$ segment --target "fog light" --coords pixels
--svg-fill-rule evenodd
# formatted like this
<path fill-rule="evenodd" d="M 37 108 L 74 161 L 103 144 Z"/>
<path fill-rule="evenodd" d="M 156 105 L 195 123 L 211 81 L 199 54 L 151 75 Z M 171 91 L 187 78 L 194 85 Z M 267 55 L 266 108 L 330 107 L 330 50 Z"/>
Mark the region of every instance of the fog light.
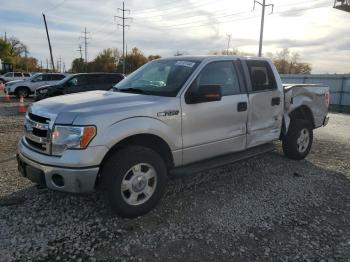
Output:
<path fill-rule="evenodd" d="M 51 178 L 54 185 L 58 187 L 63 187 L 64 185 L 64 180 L 62 176 L 58 174 L 53 174 Z"/>

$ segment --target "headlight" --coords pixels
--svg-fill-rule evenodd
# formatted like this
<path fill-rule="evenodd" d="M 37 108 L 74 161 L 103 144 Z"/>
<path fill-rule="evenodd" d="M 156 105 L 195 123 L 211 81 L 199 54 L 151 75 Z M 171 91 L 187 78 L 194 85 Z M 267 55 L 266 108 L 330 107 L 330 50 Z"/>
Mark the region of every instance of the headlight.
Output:
<path fill-rule="evenodd" d="M 82 127 L 74 126 L 55 126 L 52 135 L 52 155 L 61 155 L 67 149 L 85 149 L 89 144 L 96 134 L 96 126 L 80 126 Z"/>
<path fill-rule="evenodd" d="M 48 89 L 40 89 L 37 91 L 41 94 L 46 94 L 48 91 Z"/>

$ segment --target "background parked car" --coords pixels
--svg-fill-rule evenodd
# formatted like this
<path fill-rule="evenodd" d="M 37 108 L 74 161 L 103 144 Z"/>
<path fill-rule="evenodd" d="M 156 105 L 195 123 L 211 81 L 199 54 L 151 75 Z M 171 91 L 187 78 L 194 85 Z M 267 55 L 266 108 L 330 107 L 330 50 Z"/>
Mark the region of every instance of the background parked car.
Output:
<path fill-rule="evenodd" d="M 5 90 L 10 94 L 14 94 L 18 97 L 27 97 L 35 92 L 36 88 L 46 85 L 51 84 L 55 84 L 66 77 L 67 75 L 68 74 L 54 73 L 40 73 L 34 75 L 28 79 L 26 80 L 18 80 L 9 82 L 5 84 Z"/>
<path fill-rule="evenodd" d="M 67 94 L 87 91 L 98 90 L 109 90 L 116 84 L 125 78 L 123 74 L 117 73 L 83 73 L 79 74 L 72 75 L 66 78 L 54 85 L 43 86 L 37 89 L 34 96 L 36 101 L 40 100 L 44 98 Z"/>
<path fill-rule="evenodd" d="M 31 75 L 30 73 L 16 72 L 9 72 L 2 75 L 0 75 L 0 82 L 1 82 L 5 83 L 10 81 L 17 80 L 27 79 L 31 77 Z"/>

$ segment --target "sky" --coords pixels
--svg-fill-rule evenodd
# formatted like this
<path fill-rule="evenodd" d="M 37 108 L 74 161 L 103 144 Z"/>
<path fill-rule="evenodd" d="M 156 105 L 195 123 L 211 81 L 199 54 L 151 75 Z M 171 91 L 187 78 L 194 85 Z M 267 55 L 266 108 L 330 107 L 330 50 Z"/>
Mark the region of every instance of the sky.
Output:
<path fill-rule="evenodd" d="M 257 55 L 258 49 L 261 13 L 261 6 L 257 4 L 253 11 L 253 0 L 176 0 L 130 0 L 125 2 L 125 9 L 130 9 L 125 15 L 133 18 L 127 20 L 126 38 L 127 50 L 137 46 L 145 55 L 158 54 L 163 57 L 172 56 L 178 51 L 190 55 L 203 55 L 226 49 L 228 44 L 228 35 L 231 35 L 230 48 Z M 6 32 L 8 37 L 15 36 L 27 45 L 31 56 L 36 57 L 46 68 L 46 60 L 50 56 L 42 14 L 46 15 L 55 61 L 61 58 L 69 69 L 73 59 L 80 57 L 79 44 L 84 50 L 83 31 L 86 26 L 88 34 L 88 61 L 92 59 L 105 48 L 117 48 L 122 51 L 122 29 L 118 24 L 121 20 L 114 17 L 123 15 L 117 8 L 122 8 L 122 1 L 116 0 L 0 0 L 0 38 Z M 302 62 L 312 63 L 313 73 L 350 73 L 350 14 L 333 8 L 334 0 L 266 0 L 266 4 L 274 4 L 273 14 L 270 6 L 266 8 L 263 49 L 263 53 L 275 52 L 287 47 L 292 51 L 300 54 Z"/>

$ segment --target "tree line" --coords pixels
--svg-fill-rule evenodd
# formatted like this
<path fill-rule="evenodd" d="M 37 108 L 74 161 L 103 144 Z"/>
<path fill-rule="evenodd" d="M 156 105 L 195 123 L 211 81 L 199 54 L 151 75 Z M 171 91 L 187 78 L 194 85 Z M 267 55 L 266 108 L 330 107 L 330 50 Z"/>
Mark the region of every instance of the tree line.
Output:
<path fill-rule="evenodd" d="M 18 39 L 14 37 L 11 37 L 7 39 L 0 39 L 0 58 L 4 63 L 8 63 L 13 64 L 14 70 L 19 71 L 25 71 L 29 72 L 34 71 L 38 71 L 40 68 L 38 64 L 38 60 L 33 57 L 28 55 L 29 53 L 27 46 Z"/>
<path fill-rule="evenodd" d="M 81 58 L 77 58 L 72 61 L 71 69 L 72 73 L 87 72 L 122 72 L 123 63 L 122 59 L 123 59 L 118 49 L 107 48 L 101 51 L 92 61 L 87 63 Z M 130 53 L 126 54 L 125 59 L 125 67 L 126 75 L 134 71 L 146 63 L 152 60 L 157 59 L 162 57 L 159 55 L 149 55 L 147 58 L 137 47 L 133 47 Z"/>
<path fill-rule="evenodd" d="M 29 55 L 29 51 L 26 45 L 14 36 L 7 39 L 0 39 L 0 58 L 3 62 L 13 64 L 15 71 L 26 71 L 31 72 L 42 71 L 37 59 Z M 121 54 L 119 50 L 115 48 L 108 48 L 103 50 L 91 61 L 86 64 L 82 57 L 74 59 L 69 72 L 73 73 L 88 72 L 122 72 L 123 63 Z M 288 48 L 284 48 L 274 53 L 266 53 L 265 56 L 269 57 L 273 62 L 280 74 L 310 74 L 312 70 L 312 64 L 303 62 L 299 53 L 291 52 Z M 145 56 L 139 48 L 135 47 L 125 56 L 126 74 L 129 74 L 149 61 L 160 58 L 160 55 L 153 55 Z M 251 55 L 253 54 L 241 52 L 237 49 L 229 49 L 231 50 L 213 51 L 208 54 L 217 55 Z M 175 56 L 179 56 L 189 53 L 176 51 Z"/>

